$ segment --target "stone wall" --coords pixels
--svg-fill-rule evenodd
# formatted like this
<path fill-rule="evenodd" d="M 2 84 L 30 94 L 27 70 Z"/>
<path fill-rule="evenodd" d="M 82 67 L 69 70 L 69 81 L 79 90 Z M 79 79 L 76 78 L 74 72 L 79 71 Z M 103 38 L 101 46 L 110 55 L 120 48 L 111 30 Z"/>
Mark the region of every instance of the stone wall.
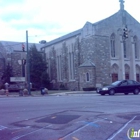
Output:
<path fill-rule="evenodd" d="M 95 67 L 79 67 L 79 71 L 80 83 L 80 90 L 83 90 L 83 88 L 91 87 L 95 87 L 96 85 L 96 72 Z M 87 72 L 89 75 L 89 81 L 87 81 L 86 76 Z"/>
<path fill-rule="evenodd" d="M 108 37 L 98 36 L 94 36 L 84 39 L 82 39 L 81 44 L 81 54 L 83 57 L 83 61 L 86 61 L 88 59 L 95 64 L 96 72 L 96 84 L 109 84 L 111 82 L 110 73 L 111 73 L 110 68 L 111 67 L 110 60 L 110 50 L 109 39 Z"/>
<path fill-rule="evenodd" d="M 82 87 L 91 86 L 96 86 L 96 84 L 108 84 L 111 82 L 110 77 L 110 66 L 111 68 L 110 59 L 110 53 L 109 38 L 104 36 L 92 36 L 90 37 L 81 39 L 81 42 L 78 37 L 76 38 L 74 43 L 73 43 L 74 63 L 74 79 L 72 80 L 69 79 L 68 59 L 68 55 L 69 55 L 68 49 L 67 42 L 64 42 L 62 43 L 61 52 L 62 59 L 61 64 L 62 80 L 60 81 L 58 81 L 57 76 L 57 62 L 56 58 L 57 58 L 56 54 L 56 50 L 53 48 L 51 49 L 50 54 L 51 61 L 50 66 L 51 72 L 50 77 L 51 75 L 51 80 L 55 80 L 55 88 L 57 88 L 59 89 L 62 84 L 66 86 L 66 88 L 70 89 L 71 90 L 76 90 L 80 89 L 81 82 L 80 79 L 79 73 L 84 73 L 90 69 L 88 67 L 83 69 L 85 70 L 84 71 L 78 68 L 83 63 L 88 59 L 89 60 L 95 64 L 95 69 L 97 70 L 92 71 L 91 74 L 92 79 L 90 85 L 86 85 L 85 83 Z"/>
<path fill-rule="evenodd" d="M 22 67 L 18 62 L 18 60 L 21 60 L 21 53 L 19 52 L 15 52 L 11 54 L 11 64 L 13 71 L 14 78 L 15 77 L 21 77 L 22 75 Z"/>

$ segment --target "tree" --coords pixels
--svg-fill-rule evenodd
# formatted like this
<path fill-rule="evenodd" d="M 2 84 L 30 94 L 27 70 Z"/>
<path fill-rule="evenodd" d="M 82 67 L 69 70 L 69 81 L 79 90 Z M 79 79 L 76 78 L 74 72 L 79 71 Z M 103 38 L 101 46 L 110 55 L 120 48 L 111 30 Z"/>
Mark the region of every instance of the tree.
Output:
<path fill-rule="evenodd" d="M 32 46 L 31 47 L 29 51 L 29 53 L 30 59 L 29 57 L 30 65 L 30 75 L 31 83 L 33 83 L 33 84 L 36 88 L 40 88 L 42 86 L 48 87 L 49 83 L 49 77 L 47 73 L 47 64 L 43 56 L 45 54 L 37 50 L 36 46 L 34 45 Z"/>
<path fill-rule="evenodd" d="M 49 86 L 50 85 L 50 81 L 48 77 L 49 77 L 47 72 L 43 72 L 41 76 L 41 84 L 44 88 L 47 84 Z M 49 87 L 48 86 L 48 88 L 49 88 Z"/>
<path fill-rule="evenodd" d="M 8 64 L 10 63 L 8 63 L 5 69 L 1 78 L 3 83 L 3 84 L 7 82 L 8 83 L 10 83 L 10 77 L 14 76 L 13 75 L 12 67 Z"/>

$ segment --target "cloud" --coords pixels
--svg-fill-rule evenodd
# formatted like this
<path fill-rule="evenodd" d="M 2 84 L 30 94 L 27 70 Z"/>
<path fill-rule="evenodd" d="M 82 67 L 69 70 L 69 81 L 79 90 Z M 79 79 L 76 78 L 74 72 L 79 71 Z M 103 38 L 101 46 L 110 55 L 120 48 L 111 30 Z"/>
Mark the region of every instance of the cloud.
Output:
<path fill-rule="evenodd" d="M 23 3 L 25 0 L 0 0 L 0 5 L 1 7 L 5 7 L 10 5 L 19 4 Z"/>
<path fill-rule="evenodd" d="M 10 13 L 6 13 L 2 15 L 1 14 L 1 19 L 6 22 L 9 22 L 13 20 L 13 19 L 16 20 L 20 20 L 22 16 L 22 14 L 20 13 L 15 12 L 15 14 L 13 11 L 12 13 L 8 14 Z"/>
<path fill-rule="evenodd" d="M 58 0 L 41 0 L 37 1 L 33 0 L 0 0 L 0 29 L 3 34 L 0 39 L 7 40 L 12 40 L 16 41 L 21 40 L 25 40 L 25 31 L 28 30 L 30 35 L 33 36 L 37 36 L 35 37 L 31 37 L 30 40 L 38 42 L 41 38 L 45 39 L 48 41 L 56 38 L 66 34 L 83 27 L 86 22 L 88 21 L 92 23 L 93 23 L 100 20 L 105 18 L 113 14 L 119 10 L 119 0 Z M 140 16 L 135 13 L 139 13 L 138 10 L 135 12 L 134 8 L 130 8 L 133 6 L 127 4 L 127 1 L 125 2 L 127 10 L 128 8 L 133 9 L 133 14 L 135 18 L 139 17 Z M 128 0 L 129 1 L 128 3 L 132 3 L 130 2 L 132 1 Z M 131 2 L 134 4 L 137 2 Z M 139 0 L 135 1 L 139 2 Z M 140 21 L 140 19 L 136 20 Z"/>

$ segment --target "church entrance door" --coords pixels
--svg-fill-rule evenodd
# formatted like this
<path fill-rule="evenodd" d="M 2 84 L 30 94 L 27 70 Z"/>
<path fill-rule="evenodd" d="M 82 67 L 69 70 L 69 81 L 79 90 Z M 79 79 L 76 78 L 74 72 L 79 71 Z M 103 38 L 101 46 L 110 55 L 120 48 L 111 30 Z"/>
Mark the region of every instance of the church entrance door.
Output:
<path fill-rule="evenodd" d="M 118 74 L 117 73 L 113 73 L 112 76 L 112 82 L 114 82 L 118 80 Z"/>

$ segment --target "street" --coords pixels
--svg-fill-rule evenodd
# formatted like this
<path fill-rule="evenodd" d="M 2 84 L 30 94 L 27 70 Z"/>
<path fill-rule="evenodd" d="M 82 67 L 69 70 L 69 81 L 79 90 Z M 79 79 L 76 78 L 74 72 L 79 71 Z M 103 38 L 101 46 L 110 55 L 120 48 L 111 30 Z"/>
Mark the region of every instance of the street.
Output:
<path fill-rule="evenodd" d="M 29 97 L 10 97 L 0 98 L 0 140 L 108 140 L 128 140 L 131 133 L 130 129 L 132 128 L 137 132 L 140 128 L 140 95 L 134 95 L 132 94 L 128 95 L 120 94 L 112 96 L 101 96 L 97 94 L 71 94 L 67 95 L 59 96 L 55 96 Z M 132 140 L 140 139 L 140 137 L 134 138 L 133 136 Z"/>

